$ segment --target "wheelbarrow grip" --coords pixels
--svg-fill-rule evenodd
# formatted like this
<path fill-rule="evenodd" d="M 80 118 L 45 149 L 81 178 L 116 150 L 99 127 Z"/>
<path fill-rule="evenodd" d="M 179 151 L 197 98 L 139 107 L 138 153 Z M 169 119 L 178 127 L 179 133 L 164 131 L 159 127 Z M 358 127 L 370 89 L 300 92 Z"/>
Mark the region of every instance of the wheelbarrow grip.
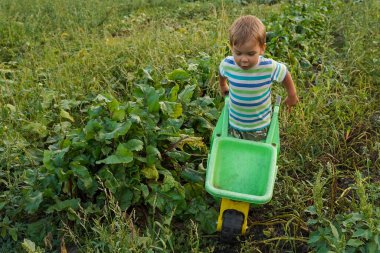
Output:
<path fill-rule="evenodd" d="M 225 103 L 223 110 L 222 117 L 223 117 L 222 130 L 221 136 L 225 137 L 228 136 L 229 117 L 229 95 L 226 95 L 224 99 Z"/>
<path fill-rule="evenodd" d="M 277 95 L 276 98 L 275 106 L 280 106 L 281 100 L 282 99 L 281 96 Z"/>

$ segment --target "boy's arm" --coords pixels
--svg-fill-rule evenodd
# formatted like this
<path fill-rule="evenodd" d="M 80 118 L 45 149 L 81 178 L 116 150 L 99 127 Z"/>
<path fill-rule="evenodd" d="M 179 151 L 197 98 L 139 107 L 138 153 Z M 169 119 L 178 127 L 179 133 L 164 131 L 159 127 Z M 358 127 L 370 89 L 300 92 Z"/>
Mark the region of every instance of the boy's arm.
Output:
<path fill-rule="evenodd" d="M 285 100 L 285 104 L 290 108 L 298 103 L 299 99 L 297 95 L 297 92 L 293 81 L 289 71 L 288 71 L 283 81 L 283 85 L 284 85 L 288 95 L 286 99 Z"/>
<path fill-rule="evenodd" d="M 219 85 L 221 92 L 221 93 L 223 97 L 227 95 L 228 95 L 229 89 L 228 85 L 227 84 L 227 78 L 222 76 L 219 72 Z"/>

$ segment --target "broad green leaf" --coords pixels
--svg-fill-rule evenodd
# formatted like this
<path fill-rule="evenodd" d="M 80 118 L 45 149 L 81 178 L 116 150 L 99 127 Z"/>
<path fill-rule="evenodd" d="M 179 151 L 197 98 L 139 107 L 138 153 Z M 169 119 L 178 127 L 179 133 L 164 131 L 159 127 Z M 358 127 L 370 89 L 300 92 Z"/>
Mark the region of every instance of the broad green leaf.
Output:
<path fill-rule="evenodd" d="M 213 130 L 213 127 L 211 123 L 202 117 L 196 117 L 197 123 L 196 127 L 199 132 L 205 132 L 205 130 Z"/>
<path fill-rule="evenodd" d="M 88 110 L 88 114 L 90 118 L 90 119 L 94 119 L 98 118 L 106 111 L 104 107 L 102 106 L 93 106 Z"/>
<path fill-rule="evenodd" d="M 318 223 L 318 220 L 316 219 L 308 219 L 307 221 L 307 225 L 310 226 L 314 225 Z"/>
<path fill-rule="evenodd" d="M 116 139 L 120 136 L 124 136 L 129 130 L 132 124 L 132 122 L 128 121 L 127 122 L 119 123 L 117 123 L 115 129 L 111 132 L 106 133 L 104 134 L 104 138 L 107 140 L 112 139 Z"/>
<path fill-rule="evenodd" d="M 143 71 L 143 73 L 146 79 L 148 79 L 150 81 L 154 81 L 150 73 L 152 70 L 151 68 L 146 68 L 142 69 Z"/>
<path fill-rule="evenodd" d="M 72 162 L 70 165 L 71 168 L 74 175 L 78 177 L 83 183 L 86 189 L 89 189 L 92 185 L 93 181 L 91 176 L 88 170 L 85 166 L 83 166 L 76 162 Z"/>
<path fill-rule="evenodd" d="M 372 238 L 372 232 L 368 229 L 360 229 L 356 230 L 353 234 L 352 237 L 358 237 L 365 238 L 367 241 L 371 236 Z"/>
<path fill-rule="evenodd" d="M 117 110 L 116 110 L 112 112 L 112 119 L 116 121 L 123 121 L 125 118 L 126 114 L 125 110 L 121 109 Z"/>
<path fill-rule="evenodd" d="M 47 127 L 44 125 L 40 123 L 36 122 L 31 122 L 24 125 L 23 130 L 29 132 L 36 134 L 40 137 L 42 138 L 47 136 L 48 132 Z"/>
<path fill-rule="evenodd" d="M 140 189 L 142 193 L 144 198 L 147 198 L 149 194 L 149 190 L 147 186 L 147 185 L 141 183 L 140 185 Z"/>
<path fill-rule="evenodd" d="M 171 174 L 166 174 L 164 177 L 163 183 L 161 187 L 162 191 L 165 192 L 169 191 L 170 189 L 175 188 L 178 184 L 179 183 L 175 180 Z"/>
<path fill-rule="evenodd" d="M 182 69 L 177 69 L 168 74 L 168 78 L 169 80 L 178 81 L 185 81 L 189 79 L 190 78 L 190 74 L 184 70 Z"/>
<path fill-rule="evenodd" d="M 96 161 L 96 164 L 102 164 L 100 163 L 109 164 L 119 164 L 128 163 L 132 161 L 133 159 L 133 157 L 121 157 L 116 155 L 112 155 L 102 160 Z"/>
<path fill-rule="evenodd" d="M 312 244 L 318 242 L 321 238 L 320 234 L 318 233 L 320 232 L 315 232 L 311 233 L 309 237 L 308 244 Z"/>
<path fill-rule="evenodd" d="M 180 129 L 184 122 L 184 120 L 183 118 L 175 119 L 169 118 L 165 120 L 164 120 L 162 124 L 161 128 L 166 128 L 170 127 L 174 129 L 176 131 L 178 131 Z"/>
<path fill-rule="evenodd" d="M 43 240 L 49 230 L 50 232 L 52 228 L 51 225 L 51 221 L 49 218 L 45 217 L 32 222 L 28 223 L 27 228 L 25 232 L 30 238 L 36 241 L 43 241 Z"/>
<path fill-rule="evenodd" d="M 116 155 L 122 157 L 132 157 L 133 159 L 133 155 L 132 153 L 129 149 L 127 145 L 128 144 L 122 143 L 120 144 L 119 144 L 116 150 Z"/>
<path fill-rule="evenodd" d="M 120 103 L 114 98 L 113 97 L 111 101 L 107 103 L 107 106 L 111 113 L 112 113 L 117 110 L 119 109 Z"/>
<path fill-rule="evenodd" d="M 81 104 L 81 101 L 74 100 L 72 99 L 68 100 L 64 99 L 65 100 L 61 100 L 59 104 L 59 108 L 63 109 L 64 110 L 70 110 L 72 108 L 77 106 Z"/>
<path fill-rule="evenodd" d="M 330 226 L 333 236 L 337 239 L 335 240 L 339 240 L 339 233 L 336 227 L 330 222 L 330 224 L 329 222 Z"/>
<path fill-rule="evenodd" d="M 157 170 L 154 164 L 143 168 L 141 171 L 146 178 L 148 179 L 152 179 L 156 181 L 158 180 L 159 175 Z"/>
<path fill-rule="evenodd" d="M 29 253 L 35 253 L 36 251 L 36 246 L 34 242 L 28 239 L 24 239 L 23 243 L 21 244 L 24 250 Z"/>
<path fill-rule="evenodd" d="M 39 206 L 43 199 L 43 197 L 42 193 L 38 191 L 33 191 L 35 192 L 31 192 L 26 196 L 25 203 L 26 204 L 25 208 L 28 213 L 31 214 L 37 211 Z"/>
<path fill-rule="evenodd" d="M 62 109 L 60 111 L 60 116 L 61 118 L 71 120 L 69 121 L 74 122 L 74 118 L 66 111 Z"/>
<path fill-rule="evenodd" d="M 128 163 L 132 161 L 133 161 L 133 153 L 128 149 L 127 145 L 122 143 L 123 144 L 119 144 L 115 153 L 102 160 L 96 161 L 96 164 L 102 164 L 100 163 L 109 164 L 117 164 Z"/>
<path fill-rule="evenodd" d="M 8 202 L 7 201 L 4 201 L 0 202 L 0 212 Z"/>
<path fill-rule="evenodd" d="M 313 215 L 314 215 L 318 214 L 316 212 L 316 207 L 314 206 L 310 206 L 308 207 L 307 207 L 305 211 Z"/>
<path fill-rule="evenodd" d="M 218 215 L 217 211 L 213 208 L 209 208 L 207 209 L 197 213 L 197 215 L 196 220 L 199 221 L 200 225 L 200 228 L 207 233 L 211 234 L 215 233 L 216 227 L 215 225 L 210 222 L 210 220 L 217 220 Z M 203 205 L 208 205 L 204 203 Z"/>
<path fill-rule="evenodd" d="M 110 111 L 112 115 L 112 120 L 120 121 L 124 120 L 126 113 L 124 109 L 122 108 L 121 107 L 119 102 L 114 98 L 113 97 L 112 101 L 107 104 L 108 108 Z"/>
<path fill-rule="evenodd" d="M 137 84 L 136 87 L 137 88 L 134 93 L 135 97 L 139 98 L 144 99 L 145 102 L 149 112 L 158 112 L 159 110 L 159 99 L 160 95 L 158 91 L 156 91 L 154 87 L 144 84 Z M 139 115 L 141 114 L 139 113 L 135 113 Z M 133 108 L 135 107 L 130 107 Z"/>
<path fill-rule="evenodd" d="M 116 197 L 120 206 L 121 209 L 124 210 L 125 210 L 131 206 L 132 201 L 134 194 L 132 193 L 134 192 L 129 189 L 125 187 L 123 187 L 116 193 Z"/>
<path fill-rule="evenodd" d="M 149 203 L 152 207 L 157 208 L 161 211 L 163 211 L 167 203 L 165 196 L 164 196 L 159 193 L 155 192 L 155 193 L 150 194 L 147 199 L 147 203 Z"/>
<path fill-rule="evenodd" d="M 49 90 L 49 91 L 44 90 L 41 95 L 42 99 L 41 105 L 43 109 L 47 109 L 51 106 L 52 102 L 55 98 L 57 95 L 58 94 L 54 91 Z"/>
<path fill-rule="evenodd" d="M 160 103 L 160 107 L 162 112 L 166 115 L 170 117 L 175 119 L 181 116 L 182 114 L 182 104 L 174 102 L 170 102 L 165 101 L 161 102 Z"/>
<path fill-rule="evenodd" d="M 154 88 L 151 87 L 151 88 L 148 93 L 147 100 L 148 111 L 151 112 L 158 112 L 160 107 L 159 106 L 159 95 Z"/>
<path fill-rule="evenodd" d="M 66 166 L 65 165 L 65 161 L 64 157 L 67 152 L 69 151 L 69 147 L 63 149 L 54 151 L 45 150 L 43 156 L 43 163 L 46 168 L 51 171 L 53 171 L 57 168 Z"/>
<path fill-rule="evenodd" d="M 43 164 L 48 170 L 53 171 L 55 170 L 55 167 L 52 161 L 52 160 L 54 153 L 54 152 L 49 150 L 45 150 L 43 156 Z"/>
<path fill-rule="evenodd" d="M 112 101 L 112 98 L 107 95 L 98 94 L 95 98 L 94 101 L 104 102 L 109 103 Z"/>
<path fill-rule="evenodd" d="M 171 158 L 177 161 L 181 162 L 185 162 L 189 160 L 191 156 L 191 155 L 183 151 L 168 151 L 170 152 L 166 152 L 166 156 L 167 155 Z"/>
<path fill-rule="evenodd" d="M 96 134 L 100 131 L 99 130 L 103 129 L 103 127 L 101 124 L 99 119 L 92 119 L 88 121 L 84 129 L 84 135 L 85 133 L 86 140 L 90 140 L 95 138 Z"/>
<path fill-rule="evenodd" d="M 202 137 L 186 136 L 184 138 L 182 134 L 183 139 L 176 144 L 176 145 L 179 149 L 183 149 L 184 147 L 184 145 L 188 145 L 190 148 L 195 149 L 206 150 L 207 148 L 204 142 Z"/>
<path fill-rule="evenodd" d="M 112 173 L 108 168 L 103 168 L 105 169 L 101 169 L 98 173 L 99 178 L 100 177 L 102 181 L 105 181 L 106 188 L 107 186 L 112 192 L 116 192 L 117 188 L 121 185 Z"/>
<path fill-rule="evenodd" d="M 154 164 L 157 159 L 161 159 L 161 155 L 159 150 L 155 147 L 150 145 L 146 147 L 147 159 L 147 164 L 150 165 Z"/>
<path fill-rule="evenodd" d="M 347 243 L 348 246 L 351 246 L 356 248 L 364 244 L 364 242 L 358 239 L 350 239 Z"/>
<path fill-rule="evenodd" d="M 368 243 L 367 241 L 366 246 L 366 251 L 364 251 L 370 253 L 375 252 L 379 252 L 380 250 L 380 245 L 379 241 L 375 239 L 375 240 Z"/>
<path fill-rule="evenodd" d="M 14 227 L 12 227 L 8 229 L 8 232 L 11 237 L 12 237 L 13 241 L 17 241 L 17 236 L 18 238 L 17 233 L 17 229 Z"/>
<path fill-rule="evenodd" d="M 345 227 L 356 223 L 356 222 L 364 219 L 363 215 L 359 213 L 355 212 L 350 214 L 348 219 L 347 219 L 342 222 L 343 226 L 345 226 Z"/>
<path fill-rule="evenodd" d="M 173 102 L 177 101 L 178 97 L 179 86 L 177 83 L 170 91 L 169 95 L 168 96 L 168 101 Z"/>
<path fill-rule="evenodd" d="M 185 104 L 190 103 L 192 97 L 195 89 L 196 85 L 186 85 L 185 89 L 178 95 L 178 99 Z"/>
<path fill-rule="evenodd" d="M 185 168 L 181 173 L 181 178 L 185 179 L 187 182 L 198 183 L 203 182 L 204 180 L 204 174 L 201 173 L 197 171 L 193 170 L 189 168 Z"/>
<path fill-rule="evenodd" d="M 144 143 L 140 140 L 136 139 L 132 139 L 130 140 L 125 144 L 126 148 L 127 148 L 131 151 L 141 151 L 143 149 L 144 145 Z"/>
<path fill-rule="evenodd" d="M 66 210 L 70 208 L 74 209 L 75 211 L 78 207 L 79 208 L 80 199 L 78 198 L 74 199 L 70 199 L 62 201 L 58 200 L 55 204 L 51 206 L 47 209 L 47 213 L 51 213 L 55 211 L 61 211 Z"/>

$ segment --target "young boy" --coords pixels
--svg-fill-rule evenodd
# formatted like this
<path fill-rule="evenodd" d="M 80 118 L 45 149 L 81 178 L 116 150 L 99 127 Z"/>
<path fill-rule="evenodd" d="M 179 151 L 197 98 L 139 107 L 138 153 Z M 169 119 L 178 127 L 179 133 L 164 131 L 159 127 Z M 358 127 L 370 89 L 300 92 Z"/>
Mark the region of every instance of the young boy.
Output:
<path fill-rule="evenodd" d="M 253 140 L 260 140 L 265 139 L 271 120 L 271 85 L 273 81 L 282 82 L 286 89 L 288 97 L 284 101 L 289 108 L 297 104 L 298 100 L 297 93 L 292 78 L 285 65 L 263 57 L 266 46 L 266 34 L 265 27 L 259 19 L 254 16 L 249 15 L 238 18 L 231 26 L 229 32 L 229 39 L 232 55 L 225 58 L 221 63 L 219 67 L 219 83 L 223 97 L 229 93 L 230 98 L 229 113 L 229 133 L 233 136 L 237 138 Z M 229 87 L 227 84 L 228 79 Z"/>

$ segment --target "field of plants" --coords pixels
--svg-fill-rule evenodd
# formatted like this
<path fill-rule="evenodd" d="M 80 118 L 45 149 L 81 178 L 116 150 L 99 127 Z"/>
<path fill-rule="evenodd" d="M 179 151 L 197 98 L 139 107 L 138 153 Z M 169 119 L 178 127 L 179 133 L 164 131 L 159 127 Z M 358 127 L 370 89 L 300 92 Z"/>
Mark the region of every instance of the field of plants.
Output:
<path fill-rule="evenodd" d="M 0 252 L 299 252 L 380 252 L 380 2 L 376 0 L 290 1 L 246 0 L 184 1 L 166 0 L 100 1 L 0 0 Z M 219 203 L 205 191 L 204 184 L 211 135 L 224 103 L 218 89 L 217 71 L 219 63 L 229 52 L 227 31 L 234 19 L 243 14 L 254 14 L 264 21 L 268 32 L 266 56 L 285 63 L 291 72 L 300 96 L 300 102 L 289 114 L 283 105 L 280 115 L 281 154 L 278 161 L 279 169 L 272 200 L 267 204 L 250 208 L 247 236 L 235 245 L 222 245 L 215 230 Z M 275 83 L 271 92 L 285 97 L 285 89 Z"/>

